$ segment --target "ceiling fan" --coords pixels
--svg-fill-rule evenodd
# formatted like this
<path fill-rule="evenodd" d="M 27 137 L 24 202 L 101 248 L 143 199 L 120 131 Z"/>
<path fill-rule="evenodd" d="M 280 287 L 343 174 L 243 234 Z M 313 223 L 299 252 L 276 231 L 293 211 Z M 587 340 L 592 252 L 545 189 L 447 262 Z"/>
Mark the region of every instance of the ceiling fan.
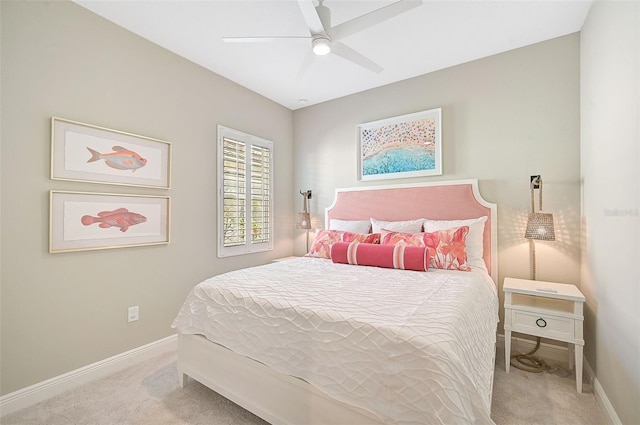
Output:
<path fill-rule="evenodd" d="M 325 0 L 319 0 L 319 5 L 315 6 L 312 0 L 298 0 L 298 4 L 309 29 L 310 36 L 240 37 L 223 37 L 224 42 L 256 43 L 267 42 L 277 42 L 285 40 L 310 39 L 313 54 L 321 56 L 332 53 L 376 73 L 380 73 L 383 69 L 380 65 L 339 41 L 348 36 L 364 30 L 374 25 L 403 13 L 422 4 L 422 0 L 401 0 L 353 19 L 332 27 L 331 22 L 331 10 L 323 4 Z M 308 67 L 313 59 L 312 54 L 303 65 L 302 72 Z"/>

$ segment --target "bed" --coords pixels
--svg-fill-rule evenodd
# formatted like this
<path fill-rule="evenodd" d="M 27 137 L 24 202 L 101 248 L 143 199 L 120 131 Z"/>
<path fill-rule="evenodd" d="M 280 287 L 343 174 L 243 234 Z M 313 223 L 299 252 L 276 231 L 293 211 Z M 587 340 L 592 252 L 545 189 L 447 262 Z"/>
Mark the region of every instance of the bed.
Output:
<path fill-rule="evenodd" d="M 384 228 L 424 218 L 416 235 L 431 234 L 427 226 L 470 223 L 475 233 L 465 241 L 469 262 L 455 270 L 429 269 L 425 271 L 398 270 L 395 265 L 378 267 L 356 265 L 334 258 L 304 257 L 231 272 L 212 277 L 198 284 L 188 296 L 172 326 L 178 330 L 178 370 L 181 387 L 191 377 L 272 424 L 418 424 L 493 423 L 490 417 L 498 310 L 497 289 L 496 206 L 480 197 L 477 180 L 337 189 L 333 204 L 325 209 L 325 228 L 374 219 L 385 237 L 392 233 Z M 346 240 L 333 246 L 347 249 L 378 248 Z M 409 235 L 402 227 L 393 234 Z"/>

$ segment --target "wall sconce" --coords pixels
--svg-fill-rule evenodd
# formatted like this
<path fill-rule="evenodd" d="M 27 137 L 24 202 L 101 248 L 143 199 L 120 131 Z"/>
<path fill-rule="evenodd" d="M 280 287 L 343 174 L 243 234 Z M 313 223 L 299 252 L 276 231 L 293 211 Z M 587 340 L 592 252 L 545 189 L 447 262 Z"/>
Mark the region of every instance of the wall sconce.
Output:
<path fill-rule="evenodd" d="M 531 212 L 528 217 L 526 230 L 524 237 L 530 241 L 531 259 L 531 279 L 536 280 L 535 240 L 555 241 L 555 234 L 553 218 L 553 213 L 542 213 L 542 180 L 540 175 L 535 176 L 531 176 L 530 186 L 531 196 Z M 539 189 L 539 208 L 538 212 L 535 211 L 534 196 L 535 189 Z"/>
<path fill-rule="evenodd" d="M 529 240 L 530 244 L 531 266 L 531 280 L 536 280 L 535 240 L 555 241 L 555 236 L 553 214 L 542 212 L 542 180 L 540 175 L 531 176 L 530 182 L 531 200 L 531 212 L 528 217 L 527 224 L 524 237 Z M 529 353 L 511 355 L 510 364 L 514 367 L 527 372 L 540 373 L 548 368 L 545 362 L 541 358 L 534 356 L 541 344 L 541 337 L 536 337 L 536 346 Z M 538 212 L 535 211 L 534 196 L 534 190 L 539 189 L 539 208 Z"/>
<path fill-rule="evenodd" d="M 300 193 L 303 197 L 303 212 L 300 212 L 297 214 L 296 225 L 295 224 L 296 229 L 302 229 L 306 230 L 306 248 L 308 252 L 309 246 L 309 231 L 311 228 L 311 219 L 310 214 L 308 210 L 308 200 L 312 198 L 312 193 L 311 189 L 306 191 L 300 191 Z"/>

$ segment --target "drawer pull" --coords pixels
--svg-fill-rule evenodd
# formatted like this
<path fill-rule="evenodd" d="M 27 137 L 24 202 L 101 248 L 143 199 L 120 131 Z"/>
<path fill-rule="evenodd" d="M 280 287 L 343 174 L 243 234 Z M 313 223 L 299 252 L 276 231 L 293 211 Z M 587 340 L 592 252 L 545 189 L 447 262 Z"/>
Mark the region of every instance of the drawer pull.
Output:
<path fill-rule="evenodd" d="M 539 327 L 543 328 L 547 326 L 547 322 L 542 318 L 540 318 L 536 320 L 536 325 Z"/>

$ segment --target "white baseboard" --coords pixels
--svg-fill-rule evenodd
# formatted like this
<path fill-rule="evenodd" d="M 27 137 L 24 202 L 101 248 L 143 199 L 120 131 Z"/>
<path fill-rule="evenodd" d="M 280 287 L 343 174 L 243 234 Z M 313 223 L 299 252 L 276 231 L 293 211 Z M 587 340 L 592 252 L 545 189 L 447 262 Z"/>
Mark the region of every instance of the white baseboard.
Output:
<path fill-rule="evenodd" d="M 584 364 L 585 375 L 590 376 L 596 401 L 600 407 L 606 419 L 608 425 L 622 425 L 622 423 L 609 400 L 589 363 L 585 359 Z"/>
<path fill-rule="evenodd" d="M 69 390 L 119 371 L 148 359 L 177 348 L 177 334 L 162 339 L 128 351 L 72 371 L 5 395 L 0 398 L 0 416 L 6 415 L 50 398 Z"/>
<path fill-rule="evenodd" d="M 592 385 L 595 398 L 601 409 L 608 425 L 623 425 L 608 398 L 589 363 L 583 357 L 583 373 L 584 371 L 583 381 Z M 551 344 L 542 343 L 536 355 L 546 360 L 550 360 L 556 363 L 563 363 L 568 365 L 568 357 L 569 355 L 567 347 L 559 346 Z M 515 347 L 519 347 L 520 351 L 527 352 L 531 350 L 535 347 L 535 342 L 527 339 L 512 337 L 512 350 L 515 351 Z M 504 351 L 504 334 L 498 334 L 498 342 Z"/>
<path fill-rule="evenodd" d="M 605 393 L 597 378 L 594 378 L 593 383 L 593 388 L 596 399 L 602 410 L 606 419 L 608 420 L 608 424 L 613 425 L 622 425 L 622 423 Z"/>

